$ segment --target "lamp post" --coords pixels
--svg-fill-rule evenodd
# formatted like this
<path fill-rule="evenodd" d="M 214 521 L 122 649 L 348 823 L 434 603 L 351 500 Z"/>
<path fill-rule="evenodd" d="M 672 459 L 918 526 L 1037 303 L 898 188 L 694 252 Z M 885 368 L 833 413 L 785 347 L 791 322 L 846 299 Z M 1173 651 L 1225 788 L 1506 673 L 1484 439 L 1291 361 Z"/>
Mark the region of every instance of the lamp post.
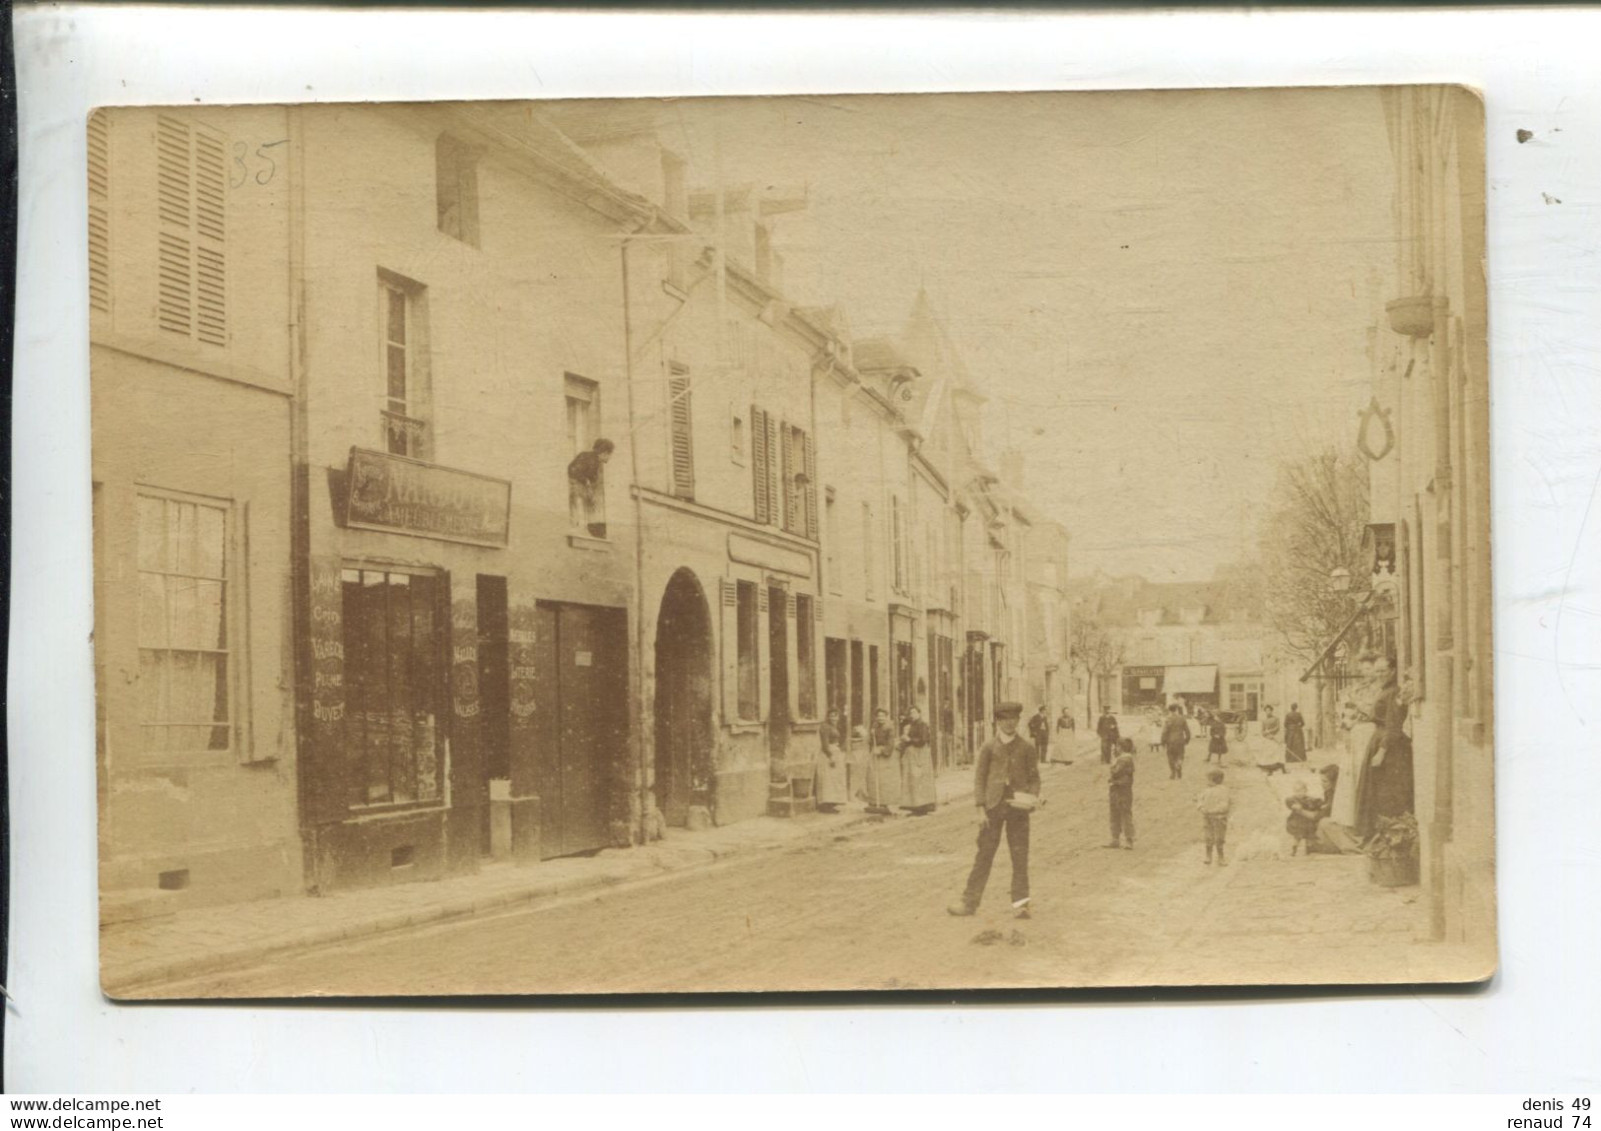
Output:
<path fill-rule="evenodd" d="M 1343 567 L 1337 567 L 1330 571 L 1328 583 L 1329 591 L 1333 593 L 1342 594 L 1349 591 L 1351 583 L 1351 573 Z"/>

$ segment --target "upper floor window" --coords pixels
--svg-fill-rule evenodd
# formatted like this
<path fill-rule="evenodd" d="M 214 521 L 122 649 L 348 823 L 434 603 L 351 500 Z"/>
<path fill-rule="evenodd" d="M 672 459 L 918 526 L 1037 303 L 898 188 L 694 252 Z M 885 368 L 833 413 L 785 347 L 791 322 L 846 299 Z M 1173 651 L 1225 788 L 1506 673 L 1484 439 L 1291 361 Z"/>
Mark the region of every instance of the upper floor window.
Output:
<path fill-rule="evenodd" d="M 156 131 L 158 228 L 157 321 L 161 331 L 188 337 L 209 345 L 224 346 L 227 340 L 226 231 L 226 140 L 222 134 L 181 118 L 165 114 L 158 117 Z"/>
<path fill-rule="evenodd" d="M 391 453 L 426 460 L 432 452 L 428 432 L 429 366 L 426 287 L 386 271 L 379 271 L 379 289 L 382 361 L 385 384 L 384 408 L 381 413 L 386 450 Z"/>
<path fill-rule="evenodd" d="M 569 373 L 564 382 L 567 432 L 570 456 L 568 467 L 570 517 L 573 528 L 597 538 L 607 537 L 604 467 L 611 458 L 615 447 L 612 441 L 600 436 L 600 391 L 597 382 Z"/>
<path fill-rule="evenodd" d="M 785 487 L 783 523 L 785 529 L 812 539 L 818 538 L 817 494 L 815 480 L 815 450 L 810 438 L 804 430 L 786 424 L 781 430 L 783 480 Z"/>
<path fill-rule="evenodd" d="M 438 230 L 473 246 L 479 246 L 479 201 L 477 172 L 478 158 L 476 151 L 459 140 L 444 133 L 436 141 L 436 197 Z"/>
<path fill-rule="evenodd" d="M 137 498 L 137 530 L 139 605 L 138 626 L 141 750 L 149 755 L 226 751 L 232 746 L 233 731 L 228 604 L 230 598 L 227 559 L 229 509 L 225 505 L 142 491 Z"/>
<path fill-rule="evenodd" d="M 672 494 L 685 499 L 694 499 L 694 467 L 692 393 L 690 373 L 687 367 L 675 362 L 670 364 L 668 385 L 671 477 Z"/>

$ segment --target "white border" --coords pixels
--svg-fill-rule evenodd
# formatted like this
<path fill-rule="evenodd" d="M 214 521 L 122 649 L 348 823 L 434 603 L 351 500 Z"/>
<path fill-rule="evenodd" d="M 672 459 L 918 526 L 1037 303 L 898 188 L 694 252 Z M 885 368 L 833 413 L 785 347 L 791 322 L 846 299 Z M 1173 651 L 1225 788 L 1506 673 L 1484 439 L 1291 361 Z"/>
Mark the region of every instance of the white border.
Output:
<path fill-rule="evenodd" d="M 1601 73 L 1594 64 L 1598 11 L 1333 12 L 1077 15 L 725 15 L 251 11 L 41 7 L 16 12 L 22 158 L 14 434 L 14 560 L 11 653 L 12 925 L 5 1079 L 9 1091 L 726 1090 L 1596 1091 L 1601 1079 L 1600 956 L 1597 613 L 1601 610 L 1601 506 L 1590 512 L 1600 466 L 1601 229 L 1595 211 L 1601 177 Z M 1327 998 L 1248 1005 L 1087 1003 L 1060 1007 L 592 1012 L 112 1006 L 97 991 L 84 249 L 83 117 L 91 104 L 609 95 L 1338 84 L 1461 81 L 1487 92 L 1490 173 L 1499 809 L 1503 972 L 1489 992 L 1451 996 Z"/>

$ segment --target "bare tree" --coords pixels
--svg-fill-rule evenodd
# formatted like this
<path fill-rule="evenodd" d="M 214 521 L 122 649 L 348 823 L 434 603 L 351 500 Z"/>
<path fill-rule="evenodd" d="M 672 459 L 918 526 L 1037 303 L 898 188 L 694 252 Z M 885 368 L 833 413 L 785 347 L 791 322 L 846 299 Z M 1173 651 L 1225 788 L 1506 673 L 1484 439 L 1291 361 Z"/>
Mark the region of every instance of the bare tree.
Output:
<path fill-rule="evenodd" d="M 1265 609 L 1268 621 L 1281 636 L 1289 653 L 1310 664 L 1352 617 L 1368 588 L 1368 573 L 1363 564 L 1363 538 L 1370 513 L 1367 469 L 1353 456 L 1329 447 L 1281 467 L 1260 537 Z M 1336 569 L 1344 569 L 1350 576 L 1350 588 L 1340 592 L 1330 581 Z"/>
<path fill-rule="evenodd" d="M 1070 642 L 1070 661 L 1075 668 L 1086 672 L 1086 719 L 1092 721 L 1094 717 L 1092 699 L 1097 677 L 1109 676 L 1116 672 L 1124 663 L 1124 644 L 1119 634 L 1103 625 L 1097 618 L 1088 612 L 1076 611 L 1071 621 Z"/>

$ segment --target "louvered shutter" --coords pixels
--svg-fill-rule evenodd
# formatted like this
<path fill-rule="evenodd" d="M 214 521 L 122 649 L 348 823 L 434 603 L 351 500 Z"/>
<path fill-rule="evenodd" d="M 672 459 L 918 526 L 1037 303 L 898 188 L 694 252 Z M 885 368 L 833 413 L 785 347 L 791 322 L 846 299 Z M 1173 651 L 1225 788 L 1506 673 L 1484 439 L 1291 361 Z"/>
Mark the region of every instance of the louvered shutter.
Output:
<path fill-rule="evenodd" d="M 794 488 L 794 477 L 795 471 L 792 465 L 792 452 L 791 429 L 788 423 L 780 424 L 779 443 L 781 458 L 783 511 L 783 528 L 788 531 L 793 531 L 797 527 L 795 508 L 797 493 Z"/>
<path fill-rule="evenodd" d="M 724 579 L 718 582 L 721 596 L 720 607 L 722 672 L 722 714 L 725 725 L 730 725 L 739 720 L 739 648 L 738 625 L 738 591 L 736 582 Z"/>
<path fill-rule="evenodd" d="M 815 449 L 812 437 L 803 433 L 802 438 L 804 453 L 805 472 L 807 479 L 805 494 L 806 520 L 805 527 L 806 536 L 814 541 L 819 538 L 819 519 L 817 497 L 817 479 Z"/>
<path fill-rule="evenodd" d="M 673 495 L 691 500 L 694 496 L 694 485 L 690 378 L 687 371 L 676 366 L 672 369 L 669 379 L 672 479 Z"/>
<path fill-rule="evenodd" d="M 93 311 L 110 312 L 109 193 L 109 139 L 107 122 L 103 111 L 95 111 L 89 116 L 87 128 L 88 174 L 88 225 L 90 306 Z"/>
<path fill-rule="evenodd" d="M 779 444 L 779 421 L 770 414 L 765 414 L 766 440 L 769 456 L 767 463 L 767 492 L 770 502 L 768 522 L 777 526 L 781 519 L 780 509 L 782 505 L 780 493 L 779 468 L 778 460 L 772 457 Z"/>
<path fill-rule="evenodd" d="M 769 491 L 768 465 L 770 461 L 770 453 L 768 445 L 767 417 L 764 411 L 752 405 L 751 414 L 751 439 L 754 494 L 754 509 L 755 521 L 759 524 L 766 524 L 771 521 L 771 508 L 772 502 Z"/>
<path fill-rule="evenodd" d="M 156 124 L 159 232 L 158 239 L 158 294 L 157 321 L 161 329 L 218 346 L 226 344 L 226 146 L 219 134 L 163 114 Z"/>

